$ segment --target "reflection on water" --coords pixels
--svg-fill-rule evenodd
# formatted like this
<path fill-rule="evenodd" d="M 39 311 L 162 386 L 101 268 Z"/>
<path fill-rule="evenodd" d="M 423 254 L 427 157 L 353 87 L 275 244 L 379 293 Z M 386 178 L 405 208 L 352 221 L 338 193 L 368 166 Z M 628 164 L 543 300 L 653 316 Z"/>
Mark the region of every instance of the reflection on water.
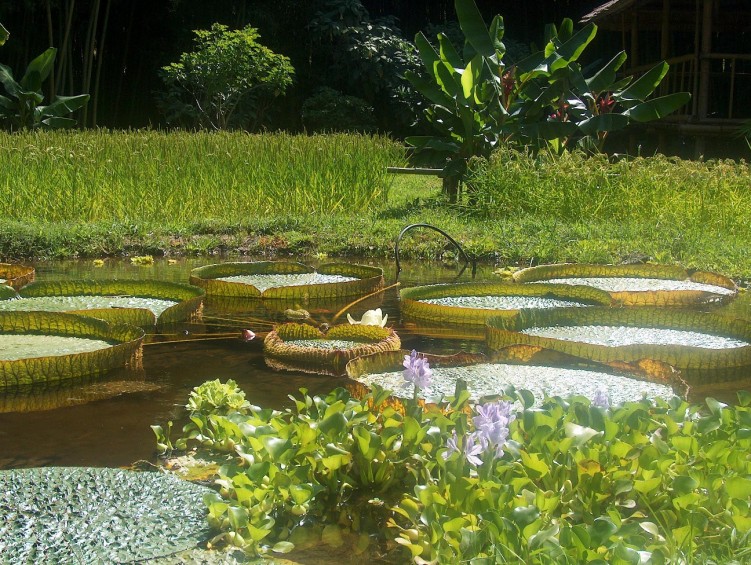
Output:
<path fill-rule="evenodd" d="M 203 323 L 175 326 L 145 346 L 143 372 L 114 371 L 105 380 L 113 384 L 100 387 L 98 397 L 93 391 L 76 388 L 49 391 L 35 399 L 16 399 L 11 395 L 2 399 L 0 409 L 25 410 L 48 406 L 55 402 L 64 407 L 26 412 L 0 413 L 0 468 L 43 466 L 124 466 L 143 459 L 154 459 L 155 438 L 148 425 L 173 420 L 178 427 L 184 422 L 184 405 L 192 388 L 210 379 L 235 379 L 253 404 L 278 408 L 291 405 L 288 396 L 304 388 L 314 394 L 324 394 L 343 381 L 338 378 L 269 370 L 262 358 L 262 340 L 244 341 L 240 332 L 246 327 L 262 335 L 284 312 L 267 304 L 226 304 L 219 300 L 207 300 Z M 190 268 L 218 262 L 215 258 L 183 259 L 172 264 L 158 259 L 153 265 L 137 266 L 126 261 L 106 260 L 104 267 L 95 267 L 91 261 L 41 263 L 36 265 L 38 280 L 110 278 L 156 279 L 187 283 Z M 400 320 L 396 288 L 360 303 L 348 310 L 357 318 L 368 308 L 381 307 L 401 337 L 404 348 L 449 354 L 461 351 L 485 352 L 482 336 L 470 331 L 435 327 L 427 335 L 417 335 L 415 327 Z M 460 267 L 423 263 L 402 263 L 401 282 L 403 286 L 454 281 Z M 735 382 L 694 387 L 694 392 L 732 401 L 736 390 L 751 388 L 751 376 Z M 737 300 L 721 310 L 731 317 L 751 319 L 751 300 L 743 293 Z M 319 322 L 330 322 L 344 305 L 325 307 L 303 304 Z M 493 280 L 492 266 L 478 266 L 476 280 Z M 387 285 L 394 282 L 395 272 L 393 263 L 377 264 L 384 268 Z M 130 387 L 128 392 L 119 393 L 117 381 L 134 380 L 144 385 Z M 459 280 L 470 281 L 470 272 L 465 272 Z M 316 261 L 304 261 L 315 266 Z M 346 320 L 342 313 L 338 321 Z"/>

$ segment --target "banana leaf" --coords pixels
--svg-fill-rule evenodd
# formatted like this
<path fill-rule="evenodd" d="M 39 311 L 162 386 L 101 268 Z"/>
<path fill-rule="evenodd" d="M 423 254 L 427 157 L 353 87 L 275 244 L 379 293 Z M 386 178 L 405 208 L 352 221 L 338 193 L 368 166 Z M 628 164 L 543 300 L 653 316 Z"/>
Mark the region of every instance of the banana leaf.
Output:
<path fill-rule="evenodd" d="M 690 271 L 678 266 L 647 264 L 615 265 L 573 264 L 557 264 L 536 266 L 518 271 L 513 275 L 514 280 L 521 283 L 573 278 L 618 278 L 653 279 L 691 283 L 696 285 L 687 284 L 685 289 L 667 290 L 614 290 L 608 291 L 615 303 L 622 306 L 684 306 L 697 304 L 718 303 L 732 300 L 737 294 L 737 287 L 731 279 L 719 274 L 702 271 Z M 705 288 L 699 285 L 709 285 L 717 289 Z"/>
<path fill-rule="evenodd" d="M 77 353 L 0 360 L 0 391 L 32 386 L 43 387 L 47 384 L 101 375 L 111 369 L 119 367 L 140 368 L 142 361 L 142 350 L 143 330 L 134 326 L 122 324 L 111 324 L 99 319 L 67 313 L 51 312 L 0 312 L 0 344 L 4 335 L 56 336 L 106 341 L 110 345 L 102 349 Z"/>
<path fill-rule="evenodd" d="M 209 488 L 181 480 L 170 474 L 132 471 L 119 469 L 80 467 L 47 467 L 0 471 L 0 489 L 3 493 L 0 511 L 6 518 L 0 522 L 0 543 L 4 563 L 116 563 L 145 562 L 194 547 L 207 540 L 210 534 L 203 497 L 213 492 Z"/>
<path fill-rule="evenodd" d="M 401 344 L 400 339 L 393 329 L 376 326 L 343 324 L 331 327 L 326 334 L 308 324 L 288 323 L 277 326 L 273 331 L 269 332 L 264 340 L 264 354 L 266 362 L 270 367 L 276 369 L 328 374 L 334 376 L 344 376 L 346 372 L 346 365 L 350 360 L 360 356 L 378 352 L 399 350 Z"/>
<path fill-rule="evenodd" d="M 730 379 L 742 373 L 751 374 L 751 327 L 744 321 L 709 313 L 646 306 L 638 308 L 560 308 L 545 310 L 520 310 L 512 317 L 494 317 L 488 320 L 486 330 L 487 346 L 494 351 L 513 345 L 526 345 L 554 350 L 575 358 L 603 363 L 623 362 L 632 363 L 644 359 L 652 359 L 666 363 L 679 370 L 682 377 L 690 384 Z M 683 344 L 660 344 L 640 343 L 620 345 L 607 345 L 576 340 L 576 333 L 571 340 L 520 333 L 531 328 L 581 327 L 582 331 L 591 326 L 601 326 L 625 328 L 664 329 L 679 330 L 738 340 L 738 347 L 714 348 Z"/>
<path fill-rule="evenodd" d="M 226 263 L 205 266 L 194 269 L 191 273 L 190 278 L 191 284 L 204 288 L 207 295 L 246 298 L 282 299 L 296 301 L 312 299 L 336 299 L 342 297 L 359 296 L 372 293 L 383 287 L 384 282 L 382 269 L 375 267 L 343 263 L 333 263 L 322 265 L 317 269 L 295 262 L 262 261 L 258 262 Z M 357 279 L 349 281 L 299 285 L 275 286 L 262 290 L 251 284 L 221 280 L 222 277 L 243 276 L 261 276 L 268 275 L 271 281 L 275 275 L 316 274 L 325 275 L 338 275 Z"/>
<path fill-rule="evenodd" d="M 428 299 L 456 297 L 517 297 L 533 299 L 552 299 L 590 305 L 606 306 L 611 303 L 610 295 L 606 292 L 591 287 L 558 285 L 523 285 L 515 283 L 462 283 L 458 284 L 431 285 L 407 288 L 400 291 L 402 313 L 407 319 L 447 325 L 457 325 L 483 327 L 488 318 L 495 316 L 512 316 L 517 309 L 506 310 L 440 305 L 423 302 Z"/>
<path fill-rule="evenodd" d="M 35 279 L 35 269 L 31 267 L 21 265 L 4 263 L 0 263 L 0 278 L 5 280 L 4 284 L 12 287 L 17 290 L 18 290 Z"/>

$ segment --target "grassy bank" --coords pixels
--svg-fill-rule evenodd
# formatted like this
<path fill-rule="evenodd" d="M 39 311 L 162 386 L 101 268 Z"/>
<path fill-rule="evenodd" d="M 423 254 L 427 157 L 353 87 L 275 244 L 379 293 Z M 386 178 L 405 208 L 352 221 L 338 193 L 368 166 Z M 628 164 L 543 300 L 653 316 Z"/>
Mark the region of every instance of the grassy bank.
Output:
<path fill-rule="evenodd" d="M 655 158 L 609 163 L 601 158 L 585 160 L 574 154 L 559 160 L 529 158 L 501 152 L 475 181 L 475 202 L 449 206 L 441 196 L 439 178 L 386 174 L 386 166 L 404 164 L 402 148 L 386 139 L 344 135 L 308 137 L 283 135 L 126 133 L 87 132 L 0 136 L 0 261 L 48 257 L 96 257 L 126 253 L 142 255 L 226 254 L 271 257 L 324 253 L 329 256 L 380 257 L 393 255 L 395 237 L 406 224 L 428 222 L 446 230 L 477 258 L 504 264 L 574 261 L 602 263 L 644 259 L 718 271 L 736 278 L 751 278 L 751 262 L 746 254 L 751 245 L 751 173 L 748 165 L 725 162 L 698 163 Z M 434 258 L 443 255 L 445 240 L 432 232 L 415 230 L 402 242 L 403 256 Z"/>

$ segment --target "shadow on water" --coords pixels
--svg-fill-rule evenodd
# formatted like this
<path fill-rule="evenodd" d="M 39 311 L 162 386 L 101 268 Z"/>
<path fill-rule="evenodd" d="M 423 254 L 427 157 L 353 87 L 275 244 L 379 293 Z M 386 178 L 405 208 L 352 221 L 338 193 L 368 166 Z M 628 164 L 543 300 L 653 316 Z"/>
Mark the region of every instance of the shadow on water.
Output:
<path fill-rule="evenodd" d="M 127 466 L 138 460 L 154 460 L 155 439 L 149 425 L 173 420 L 178 428 L 186 419 L 185 403 L 192 388 L 208 380 L 235 380 L 253 404 L 278 408 L 292 405 L 289 397 L 303 388 L 314 394 L 325 394 L 344 381 L 340 378 L 270 370 L 263 360 L 261 340 L 243 341 L 242 330 L 246 328 L 261 333 L 269 330 L 275 314 L 267 309 L 260 311 L 236 309 L 230 311 L 214 308 L 208 300 L 203 321 L 197 324 L 183 324 L 151 338 L 145 347 L 142 372 L 118 370 L 97 381 L 96 387 L 72 387 L 47 390 L 28 397 L 0 394 L 0 469 L 41 466 Z M 138 266 L 126 261 L 108 260 L 103 267 L 95 267 L 90 261 L 41 263 L 36 266 L 38 280 L 113 278 L 157 279 L 187 283 L 190 269 L 219 261 L 211 258 L 181 259 L 174 263 L 159 259 L 152 265 Z M 484 342 L 474 333 L 435 327 L 427 337 L 422 327 L 419 336 L 411 325 L 400 320 L 397 288 L 387 290 L 377 304 L 365 302 L 352 308 L 352 314 L 359 315 L 368 308 L 381 307 L 402 339 L 402 348 L 446 354 L 462 351 L 486 352 Z M 399 279 L 402 286 L 455 281 L 462 265 L 404 262 Z M 694 387 L 695 400 L 708 395 L 733 403 L 736 389 L 751 389 L 750 375 L 731 382 Z M 729 316 L 751 320 L 751 297 L 746 293 L 720 311 Z M 496 280 L 489 265 L 479 265 L 475 280 Z M 393 262 L 384 262 L 386 285 L 393 283 L 396 275 Z M 329 321 L 337 312 L 324 309 L 313 313 L 320 321 Z M 465 272 L 458 281 L 471 281 L 470 273 Z M 125 391 L 122 382 L 131 381 Z"/>

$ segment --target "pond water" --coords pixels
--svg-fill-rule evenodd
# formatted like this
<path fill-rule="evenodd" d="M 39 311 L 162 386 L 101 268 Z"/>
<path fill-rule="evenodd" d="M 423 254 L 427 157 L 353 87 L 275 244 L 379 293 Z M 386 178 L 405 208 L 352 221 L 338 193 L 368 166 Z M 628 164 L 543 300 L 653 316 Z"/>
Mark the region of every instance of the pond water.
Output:
<path fill-rule="evenodd" d="M 140 460 L 154 460 L 155 438 L 149 426 L 174 421 L 179 428 L 185 421 L 185 404 L 192 388 L 208 380 L 235 380 L 254 404 L 279 408 L 292 405 L 288 397 L 303 388 L 314 394 L 324 394 L 343 382 L 340 378 L 271 370 L 265 364 L 262 353 L 262 335 L 271 328 L 270 313 L 224 307 L 221 302 L 207 301 L 202 323 L 180 324 L 155 337 L 144 347 L 143 370 L 138 372 L 122 370 L 112 371 L 102 382 L 132 381 L 130 392 L 99 400 L 87 401 L 93 396 L 79 388 L 46 391 L 31 398 L 16 399 L 11 395 L 0 396 L 0 469 L 42 466 L 126 466 Z M 156 279 L 187 283 L 191 268 L 219 262 L 219 258 L 156 260 L 153 265 L 131 265 L 128 261 L 107 260 L 101 268 L 90 261 L 74 261 L 35 264 L 37 280 L 130 278 L 135 279 Z M 403 348 L 446 354 L 462 351 L 487 352 L 476 334 L 438 328 L 428 337 L 417 335 L 414 326 L 400 320 L 397 288 L 386 290 L 381 299 L 361 303 L 347 310 L 358 320 L 365 309 L 380 307 L 401 338 Z M 459 267 L 434 263 L 403 263 L 400 279 L 402 286 L 448 282 L 469 282 L 471 278 L 468 272 L 460 273 Z M 698 399 L 704 394 L 733 402 L 735 390 L 751 388 L 750 375 L 738 381 L 693 388 Z M 735 302 L 722 308 L 728 315 L 751 320 L 751 300 L 743 293 Z M 359 262 L 383 267 L 387 286 L 395 281 L 394 262 Z M 479 265 L 475 280 L 495 280 L 492 265 Z M 337 310 L 311 310 L 318 322 L 331 322 Z M 261 335 L 255 341 L 243 341 L 242 330 L 248 328 Z M 54 403 L 58 408 L 21 412 L 12 410 L 37 406 L 43 408 Z M 293 258 L 316 267 L 317 261 Z M 337 321 L 347 323 L 343 312 Z"/>

